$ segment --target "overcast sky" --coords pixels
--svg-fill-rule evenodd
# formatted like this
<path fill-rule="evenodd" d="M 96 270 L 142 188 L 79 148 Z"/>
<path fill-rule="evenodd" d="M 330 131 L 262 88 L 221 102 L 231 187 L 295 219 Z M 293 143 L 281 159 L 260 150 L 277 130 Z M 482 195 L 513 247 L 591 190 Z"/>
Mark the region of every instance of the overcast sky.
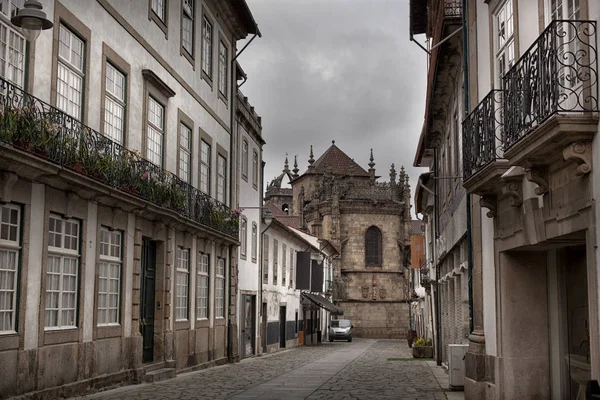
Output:
<path fill-rule="evenodd" d="M 377 174 L 381 176 L 380 181 L 389 180 L 390 164 L 395 163 L 398 172 L 403 164 L 409 173 L 413 199 L 417 176 L 426 169 L 411 167 L 423 122 L 426 84 L 426 53 L 408 39 L 408 0 L 247 0 L 263 37 L 256 38 L 238 59 L 249 79 L 241 88 L 262 119 L 264 140 L 265 180 L 269 181 L 281 173 L 287 151 L 291 169 L 294 155 L 298 155 L 300 174 L 308 167 L 309 146 L 313 144 L 315 160 L 335 141 L 337 146 L 367 170 L 370 147 L 374 152 Z"/>

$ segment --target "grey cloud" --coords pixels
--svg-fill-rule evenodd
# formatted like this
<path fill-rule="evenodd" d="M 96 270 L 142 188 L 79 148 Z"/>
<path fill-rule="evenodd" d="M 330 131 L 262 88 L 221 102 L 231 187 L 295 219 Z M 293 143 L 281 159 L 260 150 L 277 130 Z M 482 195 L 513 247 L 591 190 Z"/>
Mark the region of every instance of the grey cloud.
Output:
<path fill-rule="evenodd" d="M 263 118 L 263 135 L 267 143 L 264 148 L 265 178 L 268 181 L 281 172 L 286 152 L 290 154 L 290 164 L 297 153 L 301 172 L 306 170 L 309 148 L 312 143 L 316 158 L 330 146 L 332 140 L 351 157 L 367 169 L 369 149 L 373 148 L 378 175 L 387 180 L 391 163 L 395 163 L 398 171 L 403 164 L 411 177 L 411 188 L 415 187 L 417 177 L 424 169 L 413 168 L 412 164 L 423 122 L 426 81 L 426 54 L 408 39 L 408 0 L 247 0 L 263 35 L 252 43 L 239 59 L 249 79 L 241 89 Z"/>

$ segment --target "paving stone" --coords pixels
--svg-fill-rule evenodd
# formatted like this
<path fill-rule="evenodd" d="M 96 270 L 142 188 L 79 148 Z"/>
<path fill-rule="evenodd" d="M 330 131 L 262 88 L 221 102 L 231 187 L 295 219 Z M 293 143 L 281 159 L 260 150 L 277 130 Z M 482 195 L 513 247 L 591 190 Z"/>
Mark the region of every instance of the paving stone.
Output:
<path fill-rule="evenodd" d="M 405 341 L 361 339 L 357 338 L 351 343 L 334 342 L 312 347 L 301 347 L 261 357 L 246 359 L 241 362 L 179 375 L 175 378 L 167 381 L 129 386 L 90 395 L 79 399 L 259 399 L 263 400 L 276 399 L 294 400 L 299 399 L 315 400 L 374 399 L 430 399 L 439 400 L 448 398 L 427 362 L 410 360 L 387 360 L 391 358 L 411 358 L 411 353 Z"/>

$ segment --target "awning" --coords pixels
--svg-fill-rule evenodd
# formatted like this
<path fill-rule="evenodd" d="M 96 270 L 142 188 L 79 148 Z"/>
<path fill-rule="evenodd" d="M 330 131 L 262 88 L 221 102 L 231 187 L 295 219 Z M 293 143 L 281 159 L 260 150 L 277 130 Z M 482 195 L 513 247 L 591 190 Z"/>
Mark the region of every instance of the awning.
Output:
<path fill-rule="evenodd" d="M 343 310 L 332 303 L 324 297 L 317 294 L 302 292 L 302 296 L 306 298 L 313 303 L 329 311 L 335 315 L 343 315 Z"/>

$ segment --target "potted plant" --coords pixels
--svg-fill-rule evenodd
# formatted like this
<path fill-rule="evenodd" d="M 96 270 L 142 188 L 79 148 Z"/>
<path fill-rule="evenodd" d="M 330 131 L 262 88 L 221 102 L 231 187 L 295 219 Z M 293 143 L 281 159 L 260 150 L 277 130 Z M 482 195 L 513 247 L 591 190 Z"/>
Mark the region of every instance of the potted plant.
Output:
<path fill-rule="evenodd" d="M 424 338 L 419 336 L 413 343 L 412 350 L 414 358 L 433 358 L 433 350 L 432 343 L 431 339 Z"/>

